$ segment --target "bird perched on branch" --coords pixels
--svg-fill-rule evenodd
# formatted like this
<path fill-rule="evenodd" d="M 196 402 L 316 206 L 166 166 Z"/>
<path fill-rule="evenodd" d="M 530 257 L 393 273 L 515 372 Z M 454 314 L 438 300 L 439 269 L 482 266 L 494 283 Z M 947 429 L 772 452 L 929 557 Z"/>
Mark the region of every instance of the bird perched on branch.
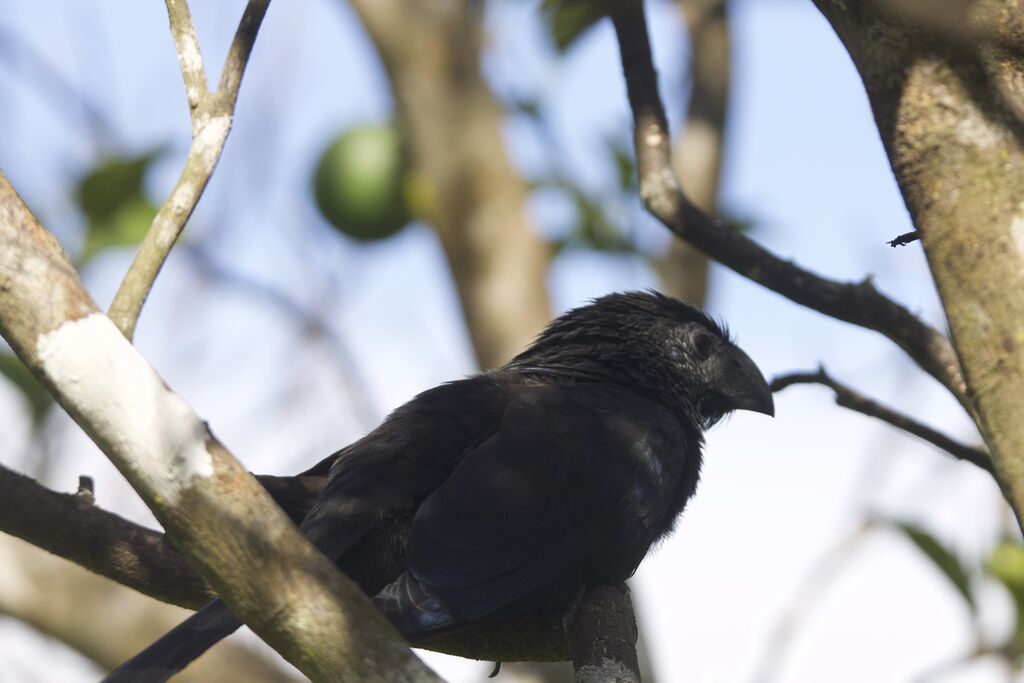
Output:
<path fill-rule="evenodd" d="M 556 318 L 529 348 L 501 368 L 430 389 L 396 410 L 376 429 L 299 476 L 306 480 L 324 478 L 316 497 L 286 494 L 287 487 L 270 488 L 313 543 L 368 594 L 407 638 L 446 631 L 491 618 L 528 611 L 592 584 L 619 584 L 632 575 L 654 542 L 668 532 L 698 485 L 704 431 L 729 412 L 742 409 L 773 415 L 773 395 L 758 368 L 715 322 L 699 310 L 653 291 L 608 295 Z M 241 624 L 220 601 L 214 601 L 111 674 L 106 681 L 164 681 Z"/>

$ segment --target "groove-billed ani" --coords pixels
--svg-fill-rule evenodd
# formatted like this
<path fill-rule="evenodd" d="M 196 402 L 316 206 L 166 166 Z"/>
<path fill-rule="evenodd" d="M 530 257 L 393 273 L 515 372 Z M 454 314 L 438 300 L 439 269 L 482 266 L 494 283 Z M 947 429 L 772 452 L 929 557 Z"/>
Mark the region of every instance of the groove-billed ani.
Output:
<path fill-rule="evenodd" d="M 406 637 L 448 630 L 469 622 L 530 610 L 591 583 L 618 584 L 631 576 L 653 543 L 670 529 L 698 484 L 704 430 L 734 409 L 773 414 L 772 393 L 753 361 L 731 342 L 724 330 L 699 310 L 654 292 L 611 294 L 557 318 L 533 345 L 502 368 L 428 390 L 398 409 L 372 432 L 305 472 L 303 481 L 326 478 L 310 509 L 303 487 L 276 496 L 314 543 L 361 587 Z M 241 624 L 221 602 L 215 600 L 113 673 L 107 681 L 163 681 Z"/>

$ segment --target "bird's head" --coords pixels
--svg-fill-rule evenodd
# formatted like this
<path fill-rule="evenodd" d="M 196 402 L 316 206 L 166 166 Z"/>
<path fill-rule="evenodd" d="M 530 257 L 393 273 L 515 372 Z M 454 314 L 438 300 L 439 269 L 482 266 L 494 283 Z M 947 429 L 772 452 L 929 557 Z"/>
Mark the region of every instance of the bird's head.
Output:
<path fill-rule="evenodd" d="M 610 294 L 566 313 L 551 323 L 534 344 L 506 366 L 510 370 L 560 376 L 580 380 L 610 381 L 655 398 L 678 413 L 682 413 L 708 427 L 732 410 L 749 410 L 773 416 L 774 406 L 770 388 L 756 365 L 729 337 L 726 331 L 700 310 L 675 299 L 651 291 Z"/>

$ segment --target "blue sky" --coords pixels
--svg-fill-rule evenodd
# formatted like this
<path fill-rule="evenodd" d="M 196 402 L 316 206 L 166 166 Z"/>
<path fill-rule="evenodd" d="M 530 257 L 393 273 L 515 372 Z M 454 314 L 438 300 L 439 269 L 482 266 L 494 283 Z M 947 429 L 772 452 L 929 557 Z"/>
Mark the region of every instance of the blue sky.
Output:
<path fill-rule="evenodd" d="M 346 4 L 327 0 L 272 4 L 244 82 L 235 125 L 222 162 L 186 233 L 206 241 L 223 265 L 280 291 L 330 321 L 342 345 L 304 335 L 283 314 L 238 291 L 209 286 L 185 256 L 172 257 L 141 320 L 137 341 L 144 354 L 254 471 L 295 472 L 349 441 L 415 392 L 473 371 L 470 351 L 440 249 L 429 230 L 416 225 L 384 245 L 354 246 L 323 226 L 310 200 L 309 173 L 325 141 L 346 125 L 388 117 L 391 101 L 373 50 Z M 866 511 L 921 521 L 974 558 L 994 539 L 1001 513 L 997 491 L 986 476 L 867 419 L 837 409 L 823 389 L 792 388 L 779 397 L 776 420 L 739 414 L 711 433 L 702 487 L 675 534 L 639 571 L 637 593 L 661 681 L 751 681 L 771 634 L 817 560 L 853 527 Z M 889 249 L 883 242 L 911 229 L 856 74 L 838 40 L 808 1 L 744 0 L 734 3 L 734 80 L 723 194 L 728 212 L 756 220 L 753 236 L 776 252 L 831 277 L 858 280 L 872 273 L 879 287 L 936 326 L 945 326 L 920 248 Z M 137 152 L 162 143 L 172 147 L 150 180 L 155 197 L 168 192 L 186 151 L 190 128 L 162 2 L 6 3 L 0 28 L 21 38 L 94 102 L 116 133 L 113 140 L 96 139 L 77 108 L 44 95 L 22 61 L 0 61 L 0 167 L 71 252 L 79 247 L 81 223 L 68 196 L 69 185 L 96 159 L 97 148 Z M 965 613 L 950 589 L 901 538 L 874 534 L 801 622 L 778 681 L 902 681 L 970 647 Z M 628 132 L 629 117 L 611 28 L 599 25 L 563 60 L 556 59 L 539 30 L 536 1 L 500 0 L 489 4 L 486 73 L 497 93 L 541 96 L 562 144 L 559 166 L 596 191 L 613 181 L 600 146 L 607 136 Z M 714 270 L 710 310 L 724 319 L 767 376 L 824 363 L 835 376 L 891 404 L 910 406 L 925 420 L 967 440 L 975 437 L 953 401 L 885 339 L 797 306 L 719 267 Z M 562 310 L 608 291 L 656 285 L 654 274 L 636 259 L 577 253 L 559 258 L 548 281 L 556 308 Z M 82 471 L 96 475 L 103 504 L 148 521 L 148 514 L 76 427 L 56 417 L 56 444 L 65 457 L 49 483 L 66 489 Z M 686 52 L 680 20 L 668 3 L 654 2 L 648 12 L 666 102 L 678 123 Z M 212 82 L 244 2 L 234 0 L 192 7 Z M 510 155 L 525 174 L 536 174 L 552 162 L 527 125 L 511 118 L 506 130 Z M 124 250 L 100 257 L 84 274 L 100 305 L 108 303 L 131 255 Z M 0 453 L 23 450 L 27 427 L 15 393 L 0 387 Z M 0 623 L 0 658 L 34 658 L 22 643 L 48 648 L 15 625 Z M 477 680 L 480 666 L 430 658 L 452 680 Z M 665 232 L 634 207 L 626 209 L 643 238 L 656 245 Z M 557 202 L 531 201 L 534 219 L 543 231 L 559 221 Z M 1006 628 L 1005 599 L 991 590 L 992 629 Z M 90 680 L 90 669 L 71 658 L 61 680 Z M 961 680 L 993 681 L 999 670 L 982 664 Z M 5 454 L 2 460 L 31 470 L 31 464 Z"/>

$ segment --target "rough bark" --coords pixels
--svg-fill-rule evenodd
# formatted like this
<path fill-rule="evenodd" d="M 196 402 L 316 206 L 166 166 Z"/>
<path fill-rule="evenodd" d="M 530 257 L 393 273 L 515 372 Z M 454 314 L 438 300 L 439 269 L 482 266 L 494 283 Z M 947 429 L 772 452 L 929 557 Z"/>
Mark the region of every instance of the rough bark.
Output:
<path fill-rule="evenodd" d="M 212 598 L 212 592 L 164 535 L 133 523 L 98 507 L 91 500 L 77 494 L 61 494 L 43 487 L 30 478 L 0 466 L 0 499 L 5 502 L 0 508 L 0 530 L 124 585 L 149 594 L 161 601 L 196 609 Z"/>
<path fill-rule="evenodd" d="M 242 78 L 258 32 L 269 5 L 269 0 L 251 0 L 247 3 L 221 72 L 220 81 L 215 92 L 208 91 L 204 64 L 187 2 L 183 0 L 166 0 L 172 33 L 185 85 L 192 125 L 192 143 L 182 171 L 169 197 L 161 206 L 111 304 L 110 317 L 128 339 L 132 339 L 138 317 L 158 274 L 195 208 L 218 162 L 229 134 Z"/>
<path fill-rule="evenodd" d="M 43 634 L 59 640 L 93 661 L 104 671 L 111 670 L 174 626 L 187 616 L 187 611 L 156 602 L 16 539 L 0 535 L 0 613 L 24 622 Z M 287 672 L 250 647 L 232 641 L 212 650 L 175 678 L 176 683 L 199 683 L 203 681 L 234 680 L 274 683 L 298 683 L 295 675 Z"/>
<path fill-rule="evenodd" d="M 451 269 L 478 362 L 482 368 L 496 367 L 512 357 L 544 327 L 551 317 L 545 286 L 549 259 L 547 248 L 532 229 L 524 207 L 528 189 L 508 160 L 501 131 L 503 111 L 480 74 L 480 48 L 482 37 L 478 3 L 461 0 L 441 0 L 425 3 L 414 0 L 353 0 L 352 4 L 377 47 L 393 88 L 398 119 L 406 138 L 413 174 L 413 202 L 415 210 L 437 230 Z"/>
<path fill-rule="evenodd" d="M 0 508 L 0 530 L 23 538 L 34 545 L 72 561 L 93 572 L 170 604 L 196 610 L 211 598 L 211 590 L 176 551 L 163 534 L 134 524 L 72 494 L 59 494 L 22 475 L 0 467 L 0 495 L 16 504 Z M 576 604 L 571 598 L 528 613 L 487 622 L 449 634 L 413 641 L 414 646 L 473 659 L 511 662 L 516 661 L 562 662 L 572 659 L 567 629 Z M 314 483 L 289 477 L 258 476 L 259 482 L 277 498 L 299 495 L 303 498 L 314 491 L 296 493 L 296 483 L 302 490 Z"/>
<path fill-rule="evenodd" d="M 342 678 L 411 681 L 439 680 L 407 648 L 393 628 L 376 612 L 365 596 L 304 538 L 248 472 L 220 444 L 181 398 L 174 394 L 87 295 L 75 269 L 53 237 L 41 227 L 0 172 L 0 332 L 13 350 L 136 489 L 189 561 L 241 619 L 304 673 L 318 680 Z"/>
<path fill-rule="evenodd" d="M 969 407 L 965 385 L 954 350 L 946 337 L 917 318 L 904 307 L 880 293 L 869 278 L 857 284 L 830 280 L 782 259 L 698 207 L 682 192 L 672 167 L 668 125 L 658 90 L 657 76 L 653 65 L 642 2 L 617 5 L 612 17 L 618 38 L 627 91 L 634 119 L 634 138 L 641 199 L 648 211 L 673 232 L 734 271 L 798 303 L 838 319 L 880 332 L 902 348 L 916 363 L 949 390 L 965 407 Z"/>
<path fill-rule="evenodd" d="M 879 130 L 899 186 L 922 241 L 945 310 L 977 424 L 990 451 L 997 478 L 1020 522 L 1024 520 L 1024 345 L 1024 146 L 1020 104 L 1024 99 L 1024 66 L 1019 53 L 1003 49 L 1005 45 L 1020 45 L 1024 34 L 1024 8 L 1019 0 L 992 0 L 953 3 L 932 24 L 923 21 L 904 6 L 920 8 L 922 3 L 891 2 L 853 3 L 815 0 L 849 51 L 863 80 Z M 988 35 L 991 40 L 959 41 L 949 32 L 959 24 L 968 35 Z"/>
<path fill-rule="evenodd" d="M 577 611 L 571 634 L 575 683 L 640 683 L 640 670 L 637 657 L 636 644 L 638 634 L 628 589 L 624 587 L 598 586 L 588 588 Z"/>

